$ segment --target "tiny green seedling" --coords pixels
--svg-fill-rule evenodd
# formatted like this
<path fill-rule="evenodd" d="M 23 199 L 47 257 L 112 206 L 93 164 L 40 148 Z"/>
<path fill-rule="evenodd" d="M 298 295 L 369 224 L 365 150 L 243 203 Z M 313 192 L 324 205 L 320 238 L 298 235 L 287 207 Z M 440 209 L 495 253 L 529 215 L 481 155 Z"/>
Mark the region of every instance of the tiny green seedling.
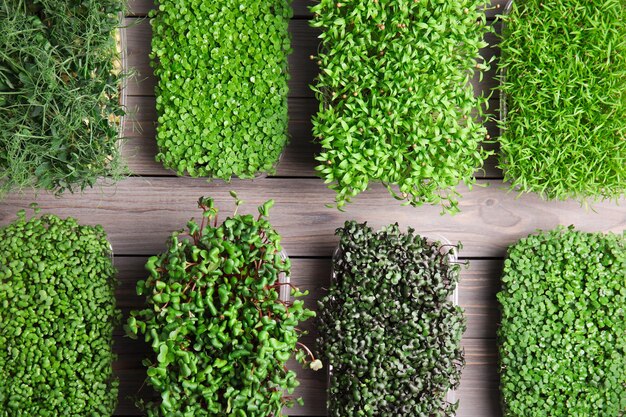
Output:
<path fill-rule="evenodd" d="M 22 210 L 17 220 L 0 230 L 0 416 L 112 416 L 116 407 L 119 382 L 113 373 L 112 364 L 115 357 L 112 351 L 113 330 L 121 319 L 120 311 L 115 308 L 115 270 L 112 263 L 110 245 L 101 226 L 82 226 L 73 218 L 63 219 L 49 214 L 27 220 Z"/>
<path fill-rule="evenodd" d="M 502 291 L 497 296 L 502 308 L 502 324 L 498 331 L 501 363 L 501 385 L 505 417 L 530 416 L 570 417 L 575 416 L 624 416 L 626 408 L 626 235 L 579 232 L 570 227 L 530 236 L 510 247 L 505 261 Z"/>
<path fill-rule="evenodd" d="M 207 1 L 157 0 L 157 8 L 151 13 L 153 34 L 151 56 L 155 74 L 158 80 L 156 105 L 158 113 L 157 142 L 159 149 L 157 160 L 180 175 L 226 179 L 233 177 L 252 178 L 261 173 L 272 173 L 288 140 L 288 118 L 287 105 L 288 83 L 288 55 L 291 51 L 288 26 L 292 11 L 289 0 L 243 0 L 235 2 L 223 0 Z"/>
<path fill-rule="evenodd" d="M 322 364 L 299 339 L 303 333 L 298 324 L 316 314 L 305 308 L 300 298 L 308 293 L 278 278 L 290 271 L 290 261 L 281 254 L 280 237 L 268 221 L 269 210 L 273 204 L 271 200 L 259 207 L 259 216 L 234 214 L 218 225 L 218 211 L 212 198 L 201 198 L 198 203 L 202 213 L 202 222 L 189 221 L 187 230 L 174 233 L 168 241 L 168 251 L 149 259 L 146 265 L 150 277 L 137 283 L 137 294 L 146 296 L 148 306 L 144 310 L 132 312 L 126 326 L 127 333 L 135 339 L 141 333 L 155 352 L 156 360 L 146 359 L 148 382 L 160 395 L 160 401 L 139 404 L 151 416 L 242 416 L 253 417 L 282 416 L 282 409 L 302 400 L 291 396 L 298 383 L 295 372 L 286 368 L 285 364 L 292 357 L 313 370 L 319 370 Z M 279 295 L 282 287 L 290 287 L 293 300 L 282 299 Z M 234 192 L 237 209 L 242 203 Z"/>
<path fill-rule="evenodd" d="M 448 1 L 416 1 L 412 0 L 382 1 L 360 0 L 338 3 L 333 0 L 322 0 L 311 9 L 315 16 L 312 25 L 323 30 L 321 52 L 311 58 L 321 69 L 313 89 L 320 103 L 320 110 L 313 119 L 313 133 L 322 145 L 322 151 L 317 157 L 319 174 L 336 194 L 335 203 L 339 209 L 375 182 L 383 183 L 395 198 L 413 206 L 428 204 L 443 205 L 444 211 L 457 212 L 459 194 L 455 188 L 462 182 L 470 186 L 475 183 L 474 172 L 481 168 L 489 153 L 480 146 L 488 134 L 481 120 L 487 105 L 486 97 L 476 97 L 470 82 L 476 73 L 481 76 L 489 67 L 478 51 L 487 46 L 483 38 L 488 31 L 484 9 L 490 2 L 486 0 Z"/>

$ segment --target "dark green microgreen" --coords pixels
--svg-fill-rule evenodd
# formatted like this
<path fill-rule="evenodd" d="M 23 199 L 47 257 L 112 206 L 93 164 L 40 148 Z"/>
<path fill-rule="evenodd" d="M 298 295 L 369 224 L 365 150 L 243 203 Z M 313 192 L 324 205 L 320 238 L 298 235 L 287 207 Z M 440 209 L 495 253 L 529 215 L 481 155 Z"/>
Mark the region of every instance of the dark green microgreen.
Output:
<path fill-rule="evenodd" d="M 202 197 L 198 202 L 203 214 L 201 223 L 188 222 L 186 231 L 175 232 L 168 241 L 167 251 L 149 259 L 146 265 L 150 277 L 137 283 L 137 294 L 146 296 L 148 306 L 140 311 L 132 311 L 126 326 L 127 333 L 134 338 L 142 334 L 155 352 L 155 359 L 146 359 L 148 383 L 160 394 L 160 401 L 139 404 L 150 417 L 255 417 L 282 416 L 282 409 L 302 400 L 290 396 L 298 385 L 295 372 L 284 367 L 291 357 L 314 370 L 320 369 L 322 363 L 298 340 L 303 333 L 297 325 L 316 314 L 304 307 L 301 297 L 308 293 L 290 284 L 279 281 L 280 275 L 290 273 L 290 260 L 281 255 L 280 235 L 274 230 L 267 216 L 273 200 L 259 207 L 260 216 L 234 214 L 218 225 L 218 212 L 212 199 Z M 280 288 L 290 286 L 292 301 L 280 300 Z M 238 209 L 242 202 L 232 193 Z"/>
<path fill-rule="evenodd" d="M 113 329 L 122 317 L 115 306 L 115 270 L 112 262 L 110 246 L 102 226 L 82 226 L 73 218 L 62 219 L 49 214 L 27 220 L 22 210 L 17 220 L 0 230 L 0 417 L 112 416 L 116 407 L 119 381 L 113 374 L 112 363 L 115 358 L 112 351 Z"/>
<path fill-rule="evenodd" d="M 500 165 L 512 188 L 524 192 L 535 192 L 547 199 L 562 199 L 574 198 L 584 202 L 618 198 L 626 193 L 626 3 L 622 0 L 564 0 L 558 1 L 524 0 L 515 2 L 510 14 L 503 17 L 505 27 L 501 41 L 502 57 L 500 64 L 505 73 L 500 88 L 505 100 L 506 110 L 500 124 L 502 128 Z"/>
<path fill-rule="evenodd" d="M 80 1 L 52 0 L 8 0 L 0 3 L 0 116 L 0 194 L 29 187 L 51 190 L 57 193 L 80 190 L 93 186 L 99 177 L 118 180 L 125 171 L 120 155 L 120 119 L 125 113 L 120 103 L 120 88 L 127 74 L 123 73 L 115 35 L 120 26 L 119 15 L 124 11 L 124 3 L 119 0 L 90 0 Z"/>
<path fill-rule="evenodd" d="M 626 413 L 626 235 L 578 232 L 572 228 L 559 228 L 527 237 L 509 248 L 504 270 L 502 291 L 497 296 L 502 308 L 502 324 L 498 331 L 501 363 L 501 388 L 505 417 L 534 416 L 569 417 L 575 416 L 596 417 L 620 417 Z"/>
<path fill-rule="evenodd" d="M 384 184 L 395 198 L 413 206 L 428 204 L 443 205 L 444 211 L 457 212 L 459 194 L 455 187 L 462 182 L 470 186 L 475 183 L 474 172 L 481 168 L 489 152 L 481 148 L 481 141 L 487 137 L 487 132 L 481 121 L 488 102 L 485 97 L 476 97 L 471 82 L 475 74 L 481 75 L 490 68 L 478 51 L 487 46 L 483 36 L 492 29 L 486 24 L 484 8 L 489 0 L 408 0 L 386 1 L 358 0 L 350 1 L 322 0 L 310 9 L 315 15 L 312 26 L 322 29 L 320 55 L 311 57 L 320 67 L 320 73 L 313 88 L 320 103 L 319 112 L 313 117 L 313 134 L 322 144 L 322 152 L 316 158 L 320 163 L 317 172 L 336 193 L 335 203 L 340 209 L 375 181 Z"/>
<path fill-rule="evenodd" d="M 459 281 L 460 265 L 447 254 L 448 248 L 419 236 L 410 228 L 407 233 L 400 232 L 397 223 L 375 232 L 365 224 L 346 222 L 345 226 L 336 232 L 340 237 L 340 251 L 333 260 L 334 279 L 327 294 L 319 301 L 318 319 L 320 356 L 332 367 L 328 399 L 329 417 L 351 417 L 372 416 L 453 417 L 458 405 L 447 402 L 446 397 L 449 390 L 458 386 L 464 361 L 464 355 L 460 343 L 466 324 L 462 309 L 454 304 L 451 297 Z"/>
<path fill-rule="evenodd" d="M 156 90 L 158 115 L 157 140 L 159 150 L 157 160 L 180 175 L 202 176 L 225 179 L 233 177 L 251 178 L 260 173 L 272 173 L 287 142 L 288 116 L 287 112 L 288 74 L 287 57 L 291 50 L 288 26 L 292 11 L 289 0 L 157 0 L 157 9 L 151 13 L 153 34 L 151 58 L 158 82 Z"/>

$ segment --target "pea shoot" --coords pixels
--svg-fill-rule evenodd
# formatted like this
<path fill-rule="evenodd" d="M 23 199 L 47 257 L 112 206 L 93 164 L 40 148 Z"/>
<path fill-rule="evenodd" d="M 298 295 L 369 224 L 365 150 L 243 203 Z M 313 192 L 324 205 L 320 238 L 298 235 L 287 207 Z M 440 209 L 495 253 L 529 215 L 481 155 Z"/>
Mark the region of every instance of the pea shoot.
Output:
<path fill-rule="evenodd" d="M 67 191 L 72 192 L 92 187 L 100 177 L 106 177 L 111 181 L 119 180 L 126 171 L 120 156 L 120 119 L 126 110 L 120 105 L 120 89 L 127 74 L 122 70 L 115 33 L 120 27 L 119 17 L 124 8 L 121 0 L 89 0 L 69 2 L 65 0 L 11 0 L 0 3 L 0 125 L 0 194 L 31 187 L 49 190 L 59 194 Z"/>

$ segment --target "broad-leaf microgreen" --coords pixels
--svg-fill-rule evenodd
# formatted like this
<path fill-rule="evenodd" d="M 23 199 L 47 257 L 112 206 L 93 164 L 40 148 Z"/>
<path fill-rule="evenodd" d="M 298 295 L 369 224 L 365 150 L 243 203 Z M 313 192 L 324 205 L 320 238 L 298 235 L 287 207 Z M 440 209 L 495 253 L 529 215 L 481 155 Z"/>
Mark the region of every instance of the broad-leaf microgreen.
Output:
<path fill-rule="evenodd" d="M 598 2 L 583 0 L 546 1 L 540 0 L 515 1 L 509 14 L 503 17 L 504 29 L 501 42 L 502 56 L 500 65 L 504 73 L 501 88 L 507 110 L 500 124 L 502 128 L 500 165 L 513 188 L 525 192 L 535 192 L 548 199 L 576 198 L 582 201 L 618 198 L 626 192 L 626 5 L 623 0 L 609 0 Z"/>
<path fill-rule="evenodd" d="M 260 173 L 272 173 L 288 139 L 287 131 L 288 55 L 291 51 L 288 25 L 292 12 L 289 0 L 184 0 L 157 0 L 157 8 L 151 15 L 153 32 L 151 57 L 158 82 L 156 90 L 158 115 L 157 142 L 159 149 L 157 160 L 180 175 L 203 176 L 228 180 L 232 177 L 251 178 Z"/>
<path fill-rule="evenodd" d="M 570 227 L 530 236 L 510 247 L 504 269 L 503 288 L 497 297 L 502 307 L 502 324 L 498 331 L 501 363 L 501 385 L 505 417 L 530 416 L 570 417 L 575 416 L 623 416 L 626 409 L 626 235 L 579 232 Z"/>
<path fill-rule="evenodd" d="M 350 1 L 322 0 L 310 9 L 315 14 L 312 25 L 322 29 L 320 55 L 311 57 L 320 67 L 320 73 L 313 88 L 320 103 L 319 111 L 313 119 L 313 134 L 322 144 L 317 171 L 336 193 L 336 204 L 340 209 L 354 197 L 367 189 L 371 182 L 382 182 L 395 198 L 415 206 L 425 204 L 441 204 L 445 211 L 458 211 L 456 186 L 462 182 L 470 186 L 475 182 L 474 174 L 482 165 L 488 154 L 480 145 L 488 134 L 481 121 L 487 102 L 486 97 L 477 97 L 470 82 L 476 72 L 482 74 L 490 67 L 479 54 L 479 50 L 487 46 L 483 38 L 489 29 L 483 9 L 491 2 L 484 0 L 408 0 L 386 1 L 356 0 Z"/>
<path fill-rule="evenodd" d="M 336 232 L 340 237 L 340 250 L 333 261 L 334 279 L 327 294 L 319 301 L 318 328 L 320 332 L 318 343 L 322 356 L 332 369 L 330 381 L 328 404 L 330 417 L 391 416 L 432 416 L 453 417 L 458 404 L 449 404 L 445 398 L 449 390 L 458 386 L 465 357 L 459 342 L 466 327 L 462 309 L 454 304 L 451 297 L 459 281 L 460 265 L 452 260 L 445 248 L 418 235 L 411 229 L 406 233 L 400 233 L 397 223 L 375 232 L 365 224 L 346 222 L 345 226 Z"/>
<path fill-rule="evenodd" d="M 300 298 L 308 293 L 279 279 L 279 274 L 289 274 L 290 261 L 281 254 L 280 236 L 273 228 L 268 219 L 272 199 L 259 207 L 259 216 L 234 214 L 218 224 L 218 210 L 211 198 L 201 198 L 202 222 L 188 221 L 187 231 L 175 232 L 168 241 L 167 250 L 160 255 L 149 258 L 146 267 L 150 275 L 137 283 L 137 294 L 146 296 L 148 306 L 144 310 L 132 312 L 126 326 L 127 333 L 133 338 L 142 333 L 156 354 L 155 359 L 146 359 L 148 382 L 161 395 L 158 402 L 140 403 L 149 416 L 185 417 L 242 416 L 253 417 L 282 416 L 281 410 L 294 404 L 291 394 L 298 383 L 295 372 L 286 368 L 286 363 L 292 356 L 315 371 L 322 365 L 299 340 L 303 333 L 298 324 L 316 314 L 305 308 Z M 291 287 L 292 301 L 278 298 L 282 287 Z M 236 208 L 243 203 L 236 198 Z"/>
<path fill-rule="evenodd" d="M 82 226 L 73 218 L 61 219 L 51 214 L 25 219 L 25 212 L 21 211 L 16 221 L 0 229 L 0 417 L 27 416 L 112 416 L 116 407 L 119 382 L 113 373 L 112 363 L 115 357 L 112 351 L 113 330 L 122 317 L 115 305 L 115 270 L 112 262 L 110 246 L 102 226 Z"/>
<path fill-rule="evenodd" d="M 120 103 L 119 93 L 125 74 L 121 70 L 120 59 L 115 34 L 120 25 L 119 16 L 124 9 L 121 0 L 86 1 L 46 0 L 11 0 L 0 3 L 0 119 L 0 193 L 31 187 L 57 192 L 83 190 L 94 185 L 98 178 L 105 177 L 116 180 L 125 172 L 121 161 L 119 148 L 120 118 L 125 112 Z"/>

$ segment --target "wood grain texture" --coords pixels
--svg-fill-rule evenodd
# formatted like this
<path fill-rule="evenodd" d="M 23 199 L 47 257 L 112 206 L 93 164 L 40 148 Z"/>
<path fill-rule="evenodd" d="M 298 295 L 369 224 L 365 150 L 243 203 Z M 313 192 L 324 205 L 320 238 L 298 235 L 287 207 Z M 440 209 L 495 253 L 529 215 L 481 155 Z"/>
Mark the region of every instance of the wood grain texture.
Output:
<path fill-rule="evenodd" d="M 154 8 L 154 1 L 150 0 L 129 0 L 129 15 L 138 16 L 145 16 L 148 12 Z M 306 18 L 310 18 L 312 15 L 309 10 L 310 6 L 315 5 L 318 1 L 310 0 L 294 0 L 292 4 L 294 11 L 294 18 L 299 19 Z M 507 0 L 492 0 L 492 7 L 487 10 L 486 13 L 489 18 L 494 18 L 497 13 L 499 13 L 506 4 Z"/>
<path fill-rule="evenodd" d="M 283 237 L 286 250 L 291 256 L 330 256 L 337 241 L 333 231 L 346 220 L 368 221 L 374 227 L 398 221 L 402 227 L 411 225 L 423 233 L 442 233 L 452 241 L 462 241 L 464 245 L 462 257 L 504 257 L 506 246 L 539 228 L 546 229 L 561 224 L 574 224 L 583 230 L 592 230 L 620 232 L 626 228 L 626 209 L 610 201 L 595 205 L 596 213 L 583 208 L 576 202 L 546 202 L 534 195 L 526 195 L 516 198 L 516 194 L 506 192 L 501 181 L 483 181 L 471 191 L 460 188 L 463 198 L 460 203 L 461 213 L 455 216 L 441 216 L 439 207 L 427 206 L 416 208 L 400 206 L 382 186 L 374 185 L 350 204 L 344 213 L 324 206 L 334 199 L 334 193 L 326 187 L 320 179 L 268 178 L 251 181 L 233 180 L 230 184 L 219 181 L 210 183 L 203 179 L 158 177 L 154 178 L 130 178 L 121 182 L 115 187 L 96 188 L 83 194 L 68 195 L 61 199 L 43 192 L 37 200 L 44 211 L 51 211 L 63 216 L 73 215 L 88 224 L 101 223 L 107 231 L 117 254 L 152 254 L 160 251 L 169 233 L 184 226 L 189 218 L 197 216 L 196 200 L 203 195 L 213 196 L 224 212 L 229 213 L 234 203 L 228 192 L 234 189 L 246 203 L 243 212 L 256 212 L 256 206 L 272 197 L 277 201 L 272 213 L 272 222 Z M 7 196 L 0 210 L 0 224 L 5 224 L 14 218 L 18 208 L 24 208 L 36 198 L 31 194 Z"/>
<path fill-rule="evenodd" d="M 319 69 L 316 63 L 310 60 L 310 56 L 316 54 L 319 47 L 318 30 L 310 27 L 306 20 L 292 20 L 289 27 L 292 38 L 293 53 L 289 57 L 290 72 L 289 91 L 290 97 L 313 97 L 313 93 L 309 87 L 314 81 Z M 127 94 L 146 96 L 153 95 L 156 82 L 150 63 L 149 55 L 151 48 L 151 28 L 149 20 L 145 19 L 138 20 L 131 18 L 125 20 L 126 30 L 128 65 L 135 71 L 135 76 L 129 81 Z M 476 92 L 488 95 L 496 85 L 495 76 L 496 68 L 494 64 L 491 70 L 485 74 L 483 82 L 479 82 L 478 74 L 472 81 Z M 482 50 L 482 55 L 487 61 L 498 53 L 497 47 L 488 47 Z M 486 40 L 490 45 L 494 46 L 497 42 L 494 34 L 488 34 Z"/>
<path fill-rule="evenodd" d="M 162 165 L 155 161 L 157 147 L 155 139 L 157 118 L 154 97 L 136 96 L 128 96 L 127 105 L 128 116 L 126 117 L 124 134 L 128 138 L 123 145 L 123 153 L 125 160 L 133 174 L 145 176 L 175 176 L 174 172 L 164 169 Z M 314 168 L 317 164 L 314 157 L 321 149 L 320 145 L 314 141 L 311 132 L 312 126 L 310 120 L 313 115 L 318 109 L 317 100 L 310 98 L 289 98 L 289 132 L 291 139 L 277 168 L 276 176 L 316 177 Z M 475 174 L 478 178 L 502 179 L 502 172 L 497 167 L 497 159 L 495 155 L 486 161 L 484 169 Z M 499 135 L 498 128 L 494 122 L 488 122 L 487 126 L 490 134 L 494 139 Z M 495 109 L 498 105 L 497 101 L 492 101 L 490 105 Z M 486 148 L 493 149 L 495 145 L 487 143 Z"/>

